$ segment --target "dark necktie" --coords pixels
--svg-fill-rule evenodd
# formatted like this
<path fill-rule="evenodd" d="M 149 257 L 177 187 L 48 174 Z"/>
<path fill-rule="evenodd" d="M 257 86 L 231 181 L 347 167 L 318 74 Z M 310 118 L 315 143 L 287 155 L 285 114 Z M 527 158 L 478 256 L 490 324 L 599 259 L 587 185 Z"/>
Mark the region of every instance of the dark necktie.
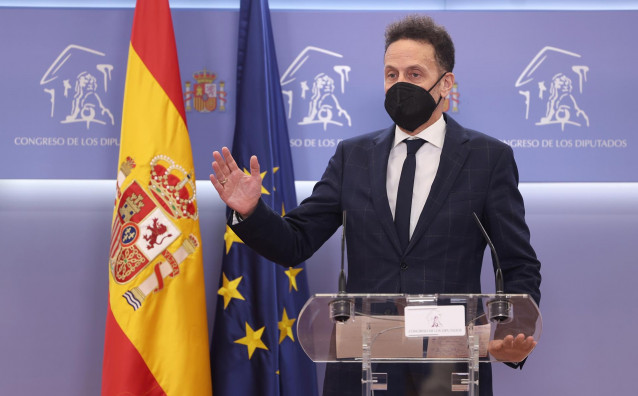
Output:
<path fill-rule="evenodd" d="M 409 240 L 411 208 L 416 165 L 416 159 L 415 154 L 426 141 L 422 139 L 415 139 L 407 140 L 402 141 L 407 144 L 407 155 L 403 165 L 399 183 L 395 211 L 395 224 L 399 238 L 402 250 L 407 247 Z"/>

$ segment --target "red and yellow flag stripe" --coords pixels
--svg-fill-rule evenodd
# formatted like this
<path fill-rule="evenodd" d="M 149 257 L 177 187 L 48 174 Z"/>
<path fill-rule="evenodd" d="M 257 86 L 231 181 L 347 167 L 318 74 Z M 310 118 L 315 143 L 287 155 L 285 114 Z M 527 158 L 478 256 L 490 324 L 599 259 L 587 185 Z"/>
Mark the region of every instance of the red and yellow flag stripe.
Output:
<path fill-rule="evenodd" d="M 125 279 L 115 277 L 114 266 L 129 263 L 116 254 L 109 262 L 109 302 L 106 324 L 102 388 L 102 395 L 187 395 L 199 396 L 212 394 L 201 240 L 194 196 L 195 179 L 190 142 L 186 123 L 176 47 L 168 0 L 137 0 L 129 51 L 122 117 L 119 164 L 133 161 L 135 165 L 128 168 L 125 176 L 118 177 L 118 196 L 114 211 L 114 233 L 126 228 L 126 220 L 121 220 L 118 210 L 123 204 L 120 200 L 127 188 L 135 184 L 145 190 L 147 199 L 154 200 L 165 221 L 173 226 L 171 242 L 158 253 L 146 254 L 148 261 L 136 268 L 137 273 Z M 159 204 L 161 193 L 152 193 L 151 164 L 157 157 L 168 158 L 183 172 L 170 177 L 193 186 L 193 203 L 195 214 L 180 216 Z M 111 251 L 115 253 L 120 246 L 119 235 L 114 235 Z M 123 296 L 128 294 L 134 296 L 135 306 Z M 149 228 L 138 224 L 141 236 Z M 155 285 L 153 289 L 144 289 L 149 282 Z M 167 274 L 165 268 L 172 268 L 173 273 Z"/>

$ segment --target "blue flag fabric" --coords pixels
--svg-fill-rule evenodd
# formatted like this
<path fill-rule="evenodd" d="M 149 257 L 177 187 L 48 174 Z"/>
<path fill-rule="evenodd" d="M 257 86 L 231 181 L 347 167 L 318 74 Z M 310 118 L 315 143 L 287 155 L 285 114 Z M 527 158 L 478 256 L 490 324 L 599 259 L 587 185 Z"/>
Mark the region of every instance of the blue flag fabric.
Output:
<path fill-rule="evenodd" d="M 227 225 L 225 236 L 225 247 L 211 351 L 214 396 L 284 395 L 288 396 L 317 395 L 316 367 L 302 350 L 296 331 L 297 318 L 301 309 L 309 296 L 305 264 L 288 269 L 267 260 L 242 243 Z M 237 113 L 232 153 L 239 167 L 249 173 L 249 160 L 251 155 L 258 155 L 262 174 L 262 199 L 282 215 L 297 205 L 287 126 L 267 0 L 241 0 L 240 11 L 237 68 Z"/>

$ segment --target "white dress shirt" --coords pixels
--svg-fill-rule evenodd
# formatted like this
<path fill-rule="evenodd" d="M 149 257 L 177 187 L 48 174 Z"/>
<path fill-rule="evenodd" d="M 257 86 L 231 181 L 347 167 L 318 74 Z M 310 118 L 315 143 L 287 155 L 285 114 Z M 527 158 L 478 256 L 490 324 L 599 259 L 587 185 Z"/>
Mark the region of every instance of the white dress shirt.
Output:
<path fill-rule="evenodd" d="M 409 135 L 396 127 L 394 143 L 390 153 L 387 168 L 387 175 L 386 186 L 389 204 L 394 218 L 396 210 L 396 205 L 399 181 L 404 161 L 407 155 L 407 145 L 402 143 L 405 139 L 421 138 L 427 141 L 416 153 L 416 168 L 411 211 L 410 216 L 410 238 L 413 233 L 428 196 L 438 168 L 446 131 L 446 125 L 443 115 L 437 121 L 425 130 L 414 136 Z"/>

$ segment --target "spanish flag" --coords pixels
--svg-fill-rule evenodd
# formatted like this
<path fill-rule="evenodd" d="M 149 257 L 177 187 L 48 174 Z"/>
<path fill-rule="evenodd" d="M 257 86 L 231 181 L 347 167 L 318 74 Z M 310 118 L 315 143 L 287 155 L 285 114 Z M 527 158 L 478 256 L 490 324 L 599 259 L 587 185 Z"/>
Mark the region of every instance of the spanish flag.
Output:
<path fill-rule="evenodd" d="M 168 0 L 138 0 L 135 11 L 129 53 L 123 105 L 119 163 L 109 258 L 109 301 L 106 322 L 102 382 L 102 395 L 152 395 L 199 396 L 212 394 L 202 252 L 191 147 L 186 123 L 176 47 Z"/>

